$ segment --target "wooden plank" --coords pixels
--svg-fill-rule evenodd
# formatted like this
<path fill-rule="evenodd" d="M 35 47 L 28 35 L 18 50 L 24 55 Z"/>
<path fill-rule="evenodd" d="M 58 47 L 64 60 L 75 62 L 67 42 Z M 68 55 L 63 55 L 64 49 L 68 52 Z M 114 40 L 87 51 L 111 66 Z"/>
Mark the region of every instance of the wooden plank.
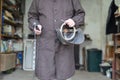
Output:
<path fill-rule="evenodd" d="M 1 32 L 2 22 L 2 0 L 0 0 L 0 32 Z M 1 35 L 0 38 L 1 40 Z M 1 34 L 1 33 L 0 33 L 0 34 Z"/>
<path fill-rule="evenodd" d="M 3 0 L 0 0 L 0 46 L 1 44 L 1 35 L 2 23 L 2 4 Z M 0 50 L 1 52 L 1 47 Z"/>

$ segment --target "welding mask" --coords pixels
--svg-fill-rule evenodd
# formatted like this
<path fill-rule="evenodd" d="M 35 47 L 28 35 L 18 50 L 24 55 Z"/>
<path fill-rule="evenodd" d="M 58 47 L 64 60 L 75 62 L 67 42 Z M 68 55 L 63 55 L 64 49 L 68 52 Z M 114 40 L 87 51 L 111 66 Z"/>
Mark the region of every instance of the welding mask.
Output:
<path fill-rule="evenodd" d="M 78 45 L 84 42 L 85 38 L 83 33 L 81 29 L 80 28 L 76 29 L 75 25 L 74 27 L 70 27 L 65 23 L 63 23 L 60 27 L 59 29 L 56 29 L 57 35 L 58 38 L 61 43 L 65 45 L 73 44 Z"/>

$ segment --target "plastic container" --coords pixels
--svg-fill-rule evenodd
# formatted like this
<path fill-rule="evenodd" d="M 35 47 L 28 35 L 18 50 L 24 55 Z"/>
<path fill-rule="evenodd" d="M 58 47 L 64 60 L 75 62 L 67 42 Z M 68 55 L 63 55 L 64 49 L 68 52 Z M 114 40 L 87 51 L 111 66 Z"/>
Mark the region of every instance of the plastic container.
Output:
<path fill-rule="evenodd" d="M 22 52 L 18 52 L 17 56 L 18 60 L 19 58 L 20 64 L 23 64 L 23 56 Z"/>
<path fill-rule="evenodd" d="M 95 48 L 91 49 L 88 49 L 87 52 L 87 70 L 90 72 L 100 72 L 100 66 L 99 66 L 102 60 L 102 51 L 98 49 L 93 49 Z"/>
<path fill-rule="evenodd" d="M 108 70 L 112 67 L 110 66 L 99 66 L 101 67 L 101 71 L 103 75 L 106 75 L 107 70 Z"/>

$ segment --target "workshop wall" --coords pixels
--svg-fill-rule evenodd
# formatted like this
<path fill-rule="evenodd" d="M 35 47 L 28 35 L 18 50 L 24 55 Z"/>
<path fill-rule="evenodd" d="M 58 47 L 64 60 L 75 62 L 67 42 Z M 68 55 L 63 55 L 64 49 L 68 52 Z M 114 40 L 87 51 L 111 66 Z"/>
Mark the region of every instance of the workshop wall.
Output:
<path fill-rule="evenodd" d="M 85 23 L 86 23 L 84 32 L 85 34 L 89 34 L 93 41 L 91 41 L 93 42 L 85 47 L 89 48 L 95 48 L 102 49 L 104 54 L 105 50 L 106 40 L 106 33 L 105 35 L 106 29 L 106 22 L 108 14 L 109 7 L 112 0 L 89 0 L 91 1 L 87 0 L 81 0 L 81 4 L 82 2 L 83 7 L 85 10 L 86 14 L 85 19 Z M 116 5 L 120 5 L 120 0 L 115 0 Z"/>
<path fill-rule="evenodd" d="M 33 33 L 29 30 L 28 25 L 28 11 L 30 6 L 32 2 L 32 0 L 26 0 L 25 10 L 24 23 L 24 38 L 26 39 L 28 36 L 28 34 Z"/>

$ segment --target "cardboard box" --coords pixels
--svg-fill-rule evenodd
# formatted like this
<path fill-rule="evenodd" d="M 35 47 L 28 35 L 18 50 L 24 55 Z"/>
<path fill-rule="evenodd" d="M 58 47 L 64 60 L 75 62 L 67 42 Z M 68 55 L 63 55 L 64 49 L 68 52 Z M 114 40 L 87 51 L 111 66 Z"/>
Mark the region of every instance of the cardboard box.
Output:
<path fill-rule="evenodd" d="M 8 34 L 9 35 L 14 36 L 15 30 L 15 28 L 13 26 L 9 25 L 5 25 L 4 24 L 3 29 L 4 34 Z"/>
<path fill-rule="evenodd" d="M 10 69 L 15 68 L 16 64 L 16 54 L 15 53 L 11 53 L 9 54 L 0 54 L 0 71 L 5 71 Z"/>

